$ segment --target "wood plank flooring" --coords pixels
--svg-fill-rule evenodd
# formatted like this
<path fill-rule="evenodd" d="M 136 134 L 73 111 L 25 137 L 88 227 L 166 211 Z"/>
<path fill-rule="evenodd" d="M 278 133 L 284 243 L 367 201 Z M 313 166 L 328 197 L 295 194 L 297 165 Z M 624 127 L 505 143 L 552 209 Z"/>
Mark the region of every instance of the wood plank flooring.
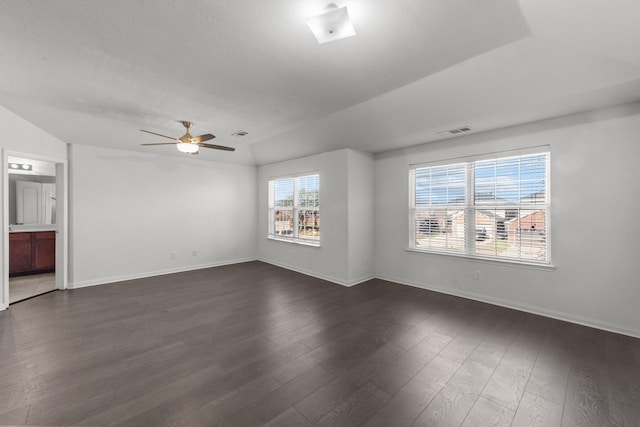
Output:
<path fill-rule="evenodd" d="M 16 304 L 0 314 L 0 425 L 247 426 L 545 426 L 640 426 L 640 340 L 498 307 L 378 280 L 346 288 L 260 262 L 252 262 L 75 290 L 58 291 Z"/>

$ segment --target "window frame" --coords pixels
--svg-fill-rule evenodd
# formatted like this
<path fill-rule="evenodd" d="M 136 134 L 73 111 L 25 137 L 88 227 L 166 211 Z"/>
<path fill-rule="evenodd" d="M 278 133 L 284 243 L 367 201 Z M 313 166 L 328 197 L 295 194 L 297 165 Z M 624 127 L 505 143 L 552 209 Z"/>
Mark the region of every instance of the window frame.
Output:
<path fill-rule="evenodd" d="M 299 219 L 300 211 L 306 211 L 311 210 L 317 213 L 318 220 L 320 218 L 321 192 L 321 179 L 319 171 L 313 171 L 272 177 L 268 179 L 268 217 L 267 239 L 310 246 L 319 247 L 321 240 L 320 225 L 318 225 L 318 238 L 307 238 L 299 236 Z M 318 176 L 318 199 L 317 206 L 313 207 L 305 206 L 300 206 L 299 195 L 299 179 L 314 176 Z M 276 205 L 275 183 L 279 180 L 286 180 L 293 179 L 293 205 L 289 208 L 282 208 Z M 291 211 L 292 232 L 291 236 L 281 234 L 277 234 L 275 214 L 279 210 Z"/>
<path fill-rule="evenodd" d="M 408 170 L 409 179 L 408 228 L 408 251 L 477 260 L 495 262 L 502 264 L 517 264 L 534 267 L 554 267 L 552 263 L 551 242 L 551 195 L 550 191 L 551 171 L 551 151 L 549 145 L 523 149 L 490 153 L 423 163 L 410 164 Z M 477 253 L 476 242 L 476 212 L 482 210 L 501 209 L 517 209 L 522 210 L 544 210 L 544 241 L 546 258 L 541 260 L 516 257 L 501 257 L 496 254 L 490 255 Z M 525 204 L 520 201 L 509 204 L 500 204 L 496 203 L 489 205 L 478 204 L 475 199 L 476 167 L 479 162 L 494 161 L 540 154 L 545 154 L 545 203 L 533 204 Z M 448 204 L 424 206 L 417 206 L 416 199 L 416 170 L 422 168 L 445 167 L 455 166 L 464 163 L 466 172 L 465 181 L 465 200 L 463 205 Z M 421 211 L 428 212 L 429 209 L 464 210 L 464 226 L 465 224 L 463 247 L 463 251 L 421 247 L 417 243 L 417 219 L 416 214 Z M 517 218 L 524 218 L 519 213 Z M 522 179 L 517 182 L 521 185 Z"/>

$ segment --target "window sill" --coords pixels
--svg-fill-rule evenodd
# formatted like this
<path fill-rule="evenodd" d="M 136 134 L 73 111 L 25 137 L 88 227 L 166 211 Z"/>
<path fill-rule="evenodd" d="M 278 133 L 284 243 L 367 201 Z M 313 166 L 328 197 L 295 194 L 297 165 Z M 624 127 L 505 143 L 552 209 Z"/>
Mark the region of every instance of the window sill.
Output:
<path fill-rule="evenodd" d="M 270 240 L 288 243 L 291 243 L 305 246 L 316 247 L 320 247 L 320 242 L 318 241 L 303 240 L 299 239 L 289 238 L 278 237 L 272 236 L 271 235 L 267 237 L 269 241 Z"/>
<path fill-rule="evenodd" d="M 459 258 L 471 261 L 475 261 L 500 265 L 527 268 L 548 271 L 556 271 L 556 266 L 552 264 L 543 264 L 539 263 L 508 259 L 500 260 L 492 258 L 488 258 L 475 256 L 472 256 L 465 254 L 445 253 L 441 252 L 423 250 L 412 248 L 407 248 L 406 251 L 412 253 L 429 255 L 433 255 L 441 257 L 448 257 Z"/>

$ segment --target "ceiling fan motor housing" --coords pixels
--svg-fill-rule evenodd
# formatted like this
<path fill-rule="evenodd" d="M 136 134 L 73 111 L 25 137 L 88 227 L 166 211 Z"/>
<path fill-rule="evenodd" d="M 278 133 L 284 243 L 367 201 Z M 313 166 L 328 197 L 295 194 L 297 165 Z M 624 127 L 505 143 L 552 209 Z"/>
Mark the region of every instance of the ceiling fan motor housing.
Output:
<path fill-rule="evenodd" d="M 235 151 L 235 148 L 203 143 L 216 137 L 211 134 L 205 134 L 194 137 L 189 132 L 192 123 L 188 121 L 183 121 L 181 122 L 186 129 L 186 133 L 180 137 L 176 138 L 158 133 L 145 130 L 141 130 L 141 131 L 173 140 L 173 143 L 152 143 L 140 144 L 145 146 L 154 145 L 167 145 L 176 144 L 179 151 L 192 154 L 197 154 L 199 147 L 229 151 Z"/>

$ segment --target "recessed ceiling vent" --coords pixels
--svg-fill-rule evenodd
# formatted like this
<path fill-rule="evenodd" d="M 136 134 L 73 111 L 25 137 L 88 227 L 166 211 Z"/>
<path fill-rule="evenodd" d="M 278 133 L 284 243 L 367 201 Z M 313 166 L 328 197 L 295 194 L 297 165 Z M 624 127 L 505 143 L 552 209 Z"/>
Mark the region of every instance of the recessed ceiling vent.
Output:
<path fill-rule="evenodd" d="M 248 133 L 248 132 L 240 130 L 232 134 L 232 136 L 239 137 L 243 137 L 249 134 Z"/>
<path fill-rule="evenodd" d="M 465 126 L 463 127 L 457 128 L 444 131 L 440 132 L 437 133 L 440 135 L 447 134 L 452 135 L 456 135 L 461 133 L 468 132 L 472 130 L 469 126 Z"/>

